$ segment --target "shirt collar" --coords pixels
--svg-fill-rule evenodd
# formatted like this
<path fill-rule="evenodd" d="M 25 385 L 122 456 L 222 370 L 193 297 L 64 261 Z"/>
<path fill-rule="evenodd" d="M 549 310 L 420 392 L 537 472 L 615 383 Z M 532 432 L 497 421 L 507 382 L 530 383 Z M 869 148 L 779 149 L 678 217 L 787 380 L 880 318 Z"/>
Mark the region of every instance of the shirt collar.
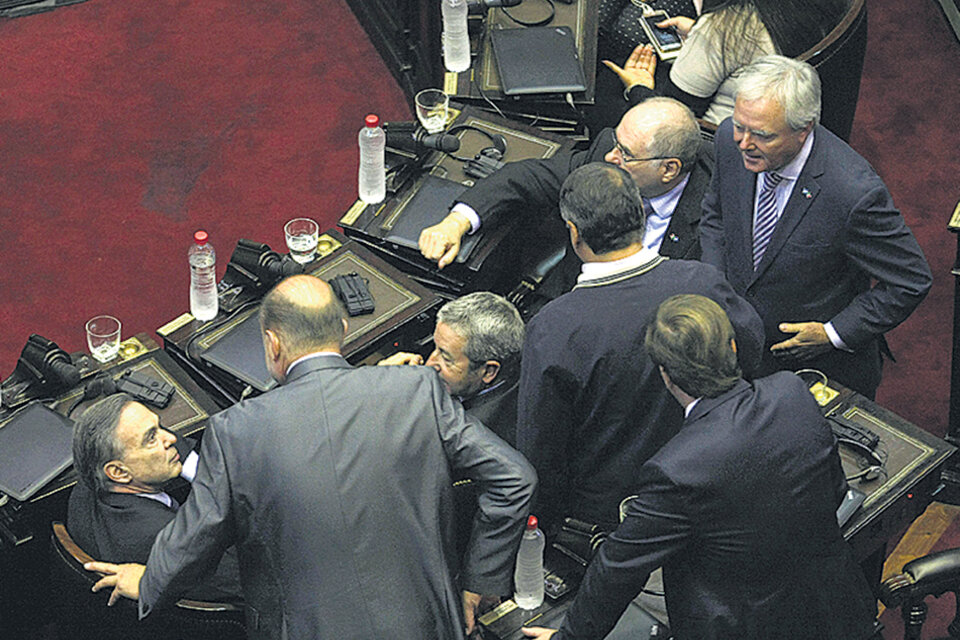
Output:
<path fill-rule="evenodd" d="M 150 499 L 161 503 L 169 508 L 173 508 L 173 500 L 171 496 L 165 492 L 161 491 L 160 492 L 150 493 L 138 493 L 132 494 L 140 497 Z"/>
<path fill-rule="evenodd" d="M 681 182 L 668 191 L 656 197 L 648 198 L 649 203 L 655 214 L 661 217 L 671 217 L 674 211 L 686 185 L 690 178 L 690 174 L 688 172 Z"/>
<path fill-rule="evenodd" d="M 687 418 L 702 398 L 698 397 L 688 404 L 684 409 L 684 417 Z"/>
<path fill-rule="evenodd" d="M 786 179 L 795 181 L 799 176 L 812 150 L 814 135 L 814 131 L 811 131 L 797 155 L 786 165 L 781 169 L 776 171 L 776 173 Z"/>
<path fill-rule="evenodd" d="M 635 253 L 615 261 L 603 262 L 589 262 L 583 263 L 578 280 L 578 284 L 607 277 L 639 267 L 659 257 L 658 253 L 650 249 L 644 247 Z"/>
<path fill-rule="evenodd" d="M 336 352 L 324 351 L 316 352 L 305 355 L 292 362 L 286 369 L 285 376 L 289 376 L 291 370 L 298 364 L 305 361 L 319 357 L 324 357 L 331 356 L 342 357 L 342 355 Z"/>

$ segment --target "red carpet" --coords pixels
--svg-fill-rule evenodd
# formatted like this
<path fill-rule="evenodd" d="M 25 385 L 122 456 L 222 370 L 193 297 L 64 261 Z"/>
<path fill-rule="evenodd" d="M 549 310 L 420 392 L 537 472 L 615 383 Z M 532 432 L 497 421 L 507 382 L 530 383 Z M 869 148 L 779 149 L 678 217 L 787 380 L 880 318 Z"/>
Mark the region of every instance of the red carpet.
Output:
<path fill-rule="evenodd" d="M 54 340 L 69 351 L 85 349 L 83 323 L 95 314 L 110 313 L 122 319 L 124 336 L 152 330 L 188 309 L 187 249 L 195 229 L 206 228 L 218 252 L 220 276 L 238 237 L 253 238 L 285 251 L 281 226 L 291 217 L 310 216 L 329 229 L 356 198 L 357 134 L 368 111 L 389 119 L 410 119 L 405 99 L 345 3 L 338 0 L 258 0 L 252 3 L 221 0 L 92 0 L 86 3 L 0 23 L 0 236 L 3 240 L 0 294 L 4 330 L 0 334 L 0 377 L 9 375 L 29 333 L 35 332 Z"/>

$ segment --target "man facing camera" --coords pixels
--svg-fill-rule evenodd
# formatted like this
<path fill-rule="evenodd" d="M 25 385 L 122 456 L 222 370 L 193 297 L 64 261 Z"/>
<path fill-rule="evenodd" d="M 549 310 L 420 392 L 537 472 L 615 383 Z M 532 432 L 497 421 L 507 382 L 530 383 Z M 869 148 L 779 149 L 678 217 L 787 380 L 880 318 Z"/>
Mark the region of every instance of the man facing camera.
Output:
<path fill-rule="evenodd" d="M 517 389 L 524 336 L 523 320 L 514 305 L 501 296 L 490 292 L 475 292 L 447 303 L 439 310 L 434 335 L 434 348 L 425 364 L 434 368 L 450 394 L 460 399 L 466 412 L 483 423 L 511 445 L 515 443 Z M 423 359 L 419 354 L 400 352 L 379 362 L 378 365 L 423 364 Z"/>
<path fill-rule="evenodd" d="M 522 359 L 518 404 L 517 447 L 536 467 L 541 486 L 534 511 L 549 530 L 568 516 L 613 528 L 617 525 L 619 501 L 632 493 L 640 466 L 678 431 L 683 415 L 664 389 L 643 345 L 643 328 L 661 301 L 676 293 L 696 293 L 710 297 L 727 309 L 736 327 L 744 369 L 751 370 L 758 364 L 763 341 L 762 324 L 755 310 L 735 292 L 715 268 L 696 261 L 668 259 L 643 246 L 644 214 L 638 189 L 628 172 L 608 163 L 592 163 L 572 172 L 560 191 L 560 212 L 568 227 L 571 245 L 584 264 L 575 288 L 546 305 L 529 323 Z"/>
<path fill-rule="evenodd" d="M 531 159 L 510 163 L 466 191 L 444 220 L 423 230 L 419 239 L 421 253 L 442 268 L 457 258 L 462 237 L 496 221 L 499 216 L 528 211 L 545 219 L 556 210 L 561 184 L 572 171 L 591 162 L 604 161 L 620 167 L 631 176 L 645 202 L 648 219 L 643 242 L 648 249 L 673 258 L 697 259 L 699 255 L 698 230 L 702 196 L 708 185 L 713 167 L 712 148 L 702 141 L 698 124 L 689 109 L 677 100 L 659 97 L 647 100 L 629 110 L 615 129 L 602 129 L 588 150 L 559 153 L 548 159 Z"/>
<path fill-rule="evenodd" d="M 459 640 L 472 630 L 480 596 L 510 593 L 513 563 L 535 486 L 535 473 L 519 454 L 455 404 L 434 372 L 421 367 L 351 367 L 340 354 L 346 326 L 344 310 L 327 282 L 303 274 L 282 280 L 265 297 L 259 310 L 267 368 L 281 385 L 265 394 L 244 401 L 212 417 L 205 432 L 194 490 L 171 524 L 160 533 L 146 566 L 90 563 L 88 569 L 108 574 L 94 588 L 115 587 L 111 601 L 120 596 L 139 598 L 141 616 L 171 602 L 231 544 L 238 546 L 247 612 L 247 632 L 251 638 L 430 638 Z M 455 550 L 454 476 L 475 480 L 482 491 L 470 541 L 461 563 Z"/>
<path fill-rule="evenodd" d="M 117 393 L 99 401 L 85 410 L 75 425 L 73 445 L 74 463 L 80 479 L 69 497 L 67 528 L 78 545 L 91 556 L 113 562 L 146 562 L 158 532 L 173 519 L 179 506 L 177 500 L 163 490 L 168 482 L 179 476 L 191 482 L 197 469 L 198 456 L 189 443 L 161 427 L 157 415 L 125 393 Z M 235 554 L 228 553 L 215 571 L 186 594 L 194 599 L 235 602 L 240 600 L 239 576 Z"/>
<path fill-rule="evenodd" d="M 919 245 L 893 203 L 886 186 L 866 160 L 819 123 L 821 93 L 819 75 L 809 64 L 778 56 L 767 56 L 743 69 L 733 116 L 721 124 L 715 136 L 717 168 L 703 204 L 701 231 L 702 260 L 722 270 L 735 289 L 756 307 L 764 321 L 767 342 L 760 376 L 781 369 L 813 368 L 872 399 L 881 380 L 881 352 L 889 354 L 883 334 L 903 322 L 926 296 L 933 279 Z"/>
<path fill-rule="evenodd" d="M 601 639 L 609 632 L 652 570 L 662 565 L 667 609 L 674 637 L 680 640 L 865 640 L 873 636 L 876 602 L 839 529 L 835 512 L 847 488 L 833 433 L 804 383 L 792 373 L 781 372 L 749 383 L 740 376 L 733 327 L 719 305 L 702 296 L 682 295 L 663 301 L 646 332 L 645 345 L 671 395 L 684 407 L 685 419 L 679 433 L 641 467 L 637 495 L 627 502 L 625 520 L 600 548 L 554 640 Z M 529 637 L 549 638 L 554 632 L 543 629 L 524 629 Z"/>

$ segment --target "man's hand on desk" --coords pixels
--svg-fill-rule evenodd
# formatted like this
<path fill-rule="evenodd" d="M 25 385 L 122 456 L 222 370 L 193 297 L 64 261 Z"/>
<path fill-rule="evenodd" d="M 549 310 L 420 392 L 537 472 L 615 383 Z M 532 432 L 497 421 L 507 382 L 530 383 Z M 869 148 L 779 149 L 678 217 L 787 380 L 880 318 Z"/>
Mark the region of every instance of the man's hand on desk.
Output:
<path fill-rule="evenodd" d="M 465 590 L 462 593 L 462 603 L 466 625 L 465 632 L 467 636 L 474 632 L 477 617 L 500 603 L 500 598 L 496 596 L 487 596 Z"/>
<path fill-rule="evenodd" d="M 535 638 L 539 640 L 547 640 L 557 632 L 558 630 L 539 627 L 524 627 L 520 629 L 526 637 Z"/>
<path fill-rule="evenodd" d="M 792 338 L 770 346 L 771 353 L 779 357 L 790 357 L 800 361 L 804 361 L 812 359 L 834 349 L 823 324 L 819 322 L 802 322 L 798 323 L 781 323 L 777 328 L 782 332 L 788 334 L 795 334 Z"/>
<path fill-rule="evenodd" d="M 402 352 L 398 352 L 377 362 L 377 366 L 406 365 L 423 365 L 423 359 L 421 355 L 414 353 Z"/>
<path fill-rule="evenodd" d="M 121 596 L 137 601 L 139 597 L 139 583 L 145 571 L 145 566 L 140 564 L 115 564 L 99 562 L 84 563 L 84 569 L 106 575 L 92 586 L 92 591 L 97 592 L 102 589 L 112 587 L 113 589 L 107 604 L 112 607 Z"/>
<path fill-rule="evenodd" d="M 437 261 L 440 270 L 455 260 L 459 252 L 462 237 L 471 229 L 471 222 L 460 213 L 452 212 L 443 220 L 437 224 L 426 228 L 421 231 L 418 244 L 422 255 L 428 259 Z"/>

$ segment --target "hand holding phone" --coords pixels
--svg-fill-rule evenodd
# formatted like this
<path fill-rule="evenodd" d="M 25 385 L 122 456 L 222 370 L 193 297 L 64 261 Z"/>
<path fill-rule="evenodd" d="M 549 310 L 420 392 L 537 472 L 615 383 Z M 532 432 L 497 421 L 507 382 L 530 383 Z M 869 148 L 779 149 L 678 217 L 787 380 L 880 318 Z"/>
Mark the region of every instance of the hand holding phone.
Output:
<path fill-rule="evenodd" d="M 661 60 L 667 60 L 675 58 L 682 46 L 681 38 L 676 27 L 671 25 L 664 28 L 658 25 L 672 20 L 665 11 L 660 10 L 643 15 L 638 20 Z"/>

